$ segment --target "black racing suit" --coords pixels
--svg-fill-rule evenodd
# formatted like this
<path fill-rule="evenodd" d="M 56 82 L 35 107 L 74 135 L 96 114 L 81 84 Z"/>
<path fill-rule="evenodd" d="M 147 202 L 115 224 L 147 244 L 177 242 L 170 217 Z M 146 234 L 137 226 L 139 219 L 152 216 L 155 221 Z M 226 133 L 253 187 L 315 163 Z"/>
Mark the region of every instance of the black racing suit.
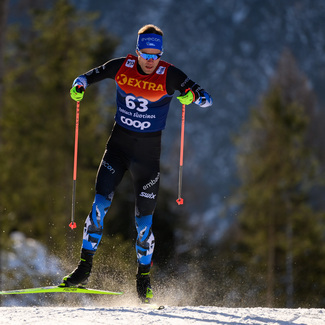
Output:
<path fill-rule="evenodd" d="M 133 181 L 135 193 L 135 218 L 138 235 L 136 245 L 137 258 L 139 265 L 150 265 L 154 248 L 154 236 L 152 232 L 152 218 L 156 205 L 159 187 L 160 173 L 161 130 L 164 126 L 157 126 L 158 130 L 148 132 L 143 128 L 136 129 L 138 123 L 123 124 L 120 120 L 116 120 L 99 168 L 96 180 L 96 193 L 91 212 L 88 216 L 85 224 L 82 249 L 93 255 L 97 249 L 103 233 L 103 220 L 111 204 L 115 190 L 121 181 L 125 172 L 129 170 Z M 197 100 L 200 96 L 200 87 L 191 80 L 179 69 L 167 63 L 165 71 L 162 67 L 161 74 L 166 73 L 165 79 L 161 79 L 168 103 L 163 104 L 169 108 L 169 103 L 175 90 L 184 93 L 186 89 L 191 88 Z M 116 77 L 122 66 L 130 64 L 127 57 L 112 60 L 97 68 L 91 70 L 75 79 L 74 85 L 79 84 L 85 88 L 94 83 L 107 78 L 117 80 Z M 131 57 L 134 67 L 137 71 L 132 74 L 146 76 L 134 57 Z M 133 100 L 137 100 L 136 96 L 130 96 L 120 89 L 117 81 L 117 87 L 122 97 L 129 97 Z M 140 83 L 135 78 L 129 78 L 130 86 Z M 127 72 L 122 74 L 123 83 L 127 83 Z M 149 116 L 153 126 L 155 114 Z M 150 83 L 143 82 L 143 87 L 149 88 Z M 122 117 L 122 121 L 132 121 L 132 119 Z M 126 115 L 126 108 L 122 109 L 117 108 Z M 157 103 L 153 99 L 152 106 Z M 146 116 L 137 112 L 138 116 Z"/>

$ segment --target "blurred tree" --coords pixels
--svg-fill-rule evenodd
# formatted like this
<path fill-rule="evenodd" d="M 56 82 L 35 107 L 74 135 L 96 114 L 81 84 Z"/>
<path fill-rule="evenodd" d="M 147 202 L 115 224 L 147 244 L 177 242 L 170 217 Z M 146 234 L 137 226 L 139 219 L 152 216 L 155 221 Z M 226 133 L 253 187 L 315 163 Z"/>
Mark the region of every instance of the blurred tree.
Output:
<path fill-rule="evenodd" d="M 75 106 L 69 95 L 71 84 L 76 75 L 99 64 L 105 54 L 106 60 L 110 58 L 118 42 L 102 30 L 96 29 L 95 24 L 96 15 L 79 12 L 65 0 L 59 0 L 54 3 L 53 8 L 46 10 L 35 10 L 31 12 L 32 26 L 18 26 L 10 28 L 6 53 L 6 67 L 4 79 L 3 118 L 1 122 L 1 136 L 4 142 L 0 149 L 0 161 L 1 167 L 0 186 L 2 190 L 0 201 L 0 206 L 2 211 L 3 229 L 6 233 L 16 229 L 23 230 L 27 235 L 41 240 L 59 251 L 63 249 L 71 211 L 72 162 L 74 140 Z M 88 213 L 92 195 L 89 185 L 94 183 L 97 168 L 107 136 L 107 120 L 99 109 L 101 102 L 98 95 L 98 89 L 95 85 L 88 96 L 86 110 L 81 104 L 80 115 L 80 125 L 78 170 L 79 176 L 77 183 L 77 211 L 84 216 Z"/>
<path fill-rule="evenodd" d="M 324 214 L 313 210 L 312 204 L 312 190 L 318 183 L 320 177 L 317 160 L 307 140 L 312 127 L 310 120 L 314 113 L 315 103 L 314 95 L 308 86 L 308 81 L 298 69 L 291 53 L 286 50 L 281 58 L 277 72 L 259 106 L 252 110 L 251 116 L 238 141 L 239 154 L 238 167 L 242 183 L 240 191 L 239 240 L 237 247 L 237 255 L 241 271 L 245 269 L 245 281 L 249 281 L 260 304 L 271 306 L 324 306 L 325 277 L 320 275 L 325 273 L 324 224 Z"/>

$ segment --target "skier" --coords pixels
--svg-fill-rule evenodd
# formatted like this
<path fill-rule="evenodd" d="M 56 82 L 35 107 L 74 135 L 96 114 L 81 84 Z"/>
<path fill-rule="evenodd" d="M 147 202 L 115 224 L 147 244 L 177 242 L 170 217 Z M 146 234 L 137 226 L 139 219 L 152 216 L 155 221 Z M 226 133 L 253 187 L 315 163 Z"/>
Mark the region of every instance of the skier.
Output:
<path fill-rule="evenodd" d="M 212 99 L 210 95 L 184 73 L 173 65 L 161 60 L 163 52 L 163 31 L 152 23 L 142 27 L 138 32 L 136 51 L 137 56 L 129 54 L 125 57 L 112 59 L 101 66 L 97 67 L 78 77 L 74 81 L 70 93 L 73 100 L 82 101 L 87 86 L 107 78 L 115 80 L 117 91 L 116 97 L 117 107 L 114 126 L 109 139 L 97 173 L 95 198 L 90 212 L 85 223 L 80 261 L 76 269 L 70 274 L 64 277 L 62 286 L 70 286 L 85 285 L 91 272 L 93 257 L 99 245 L 103 232 L 104 218 L 112 203 L 114 192 L 122 179 L 126 170 L 130 170 L 135 190 L 135 221 L 137 233 L 136 250 L 138 268 L 136 278 L 137 293 L 141 301 L 146 302 L 153 298 L 153 294 L 150 283 L 150 272 L 155 242 L 152 230 L 152 221 L 158 195 L 160 170 L 161 133 L 164 128 L 170 104 L 175 90 L 180 92 L 178 99 L 182 104 L 188 105 L 193 102 L 202 107 L 212 106 Z"/>

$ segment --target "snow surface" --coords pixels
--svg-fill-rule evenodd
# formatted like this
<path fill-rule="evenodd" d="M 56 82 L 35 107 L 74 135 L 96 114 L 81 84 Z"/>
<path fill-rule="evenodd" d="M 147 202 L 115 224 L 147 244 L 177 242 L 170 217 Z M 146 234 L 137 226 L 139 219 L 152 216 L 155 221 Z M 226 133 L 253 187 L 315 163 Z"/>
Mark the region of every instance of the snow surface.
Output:
<path fill-rule="evenodd" d="M 130 325 L 147 324 L 179 325 L 186 324 L 225 324 L 229 325 L 240 324 L 272 324 L 287 325 L 291 324 L 308 325 L 320 325 L 325 324 L 325 309 L 292 309 L 258 308 L 233 308 L 202 306 L 192 307 L 194 306 L 172 307 L 167 306 L 162 310 L 154 310 L 147 307 L 69 307 L 0 307 L 0 325 L 19 324 L 47 325 L 62 324 L 66 325 L 73 324 L 83 325 L 84 324 L 126 324 Z"/>
<path fill-rule="evenodd" d="M 38 324 L 54 325 L 59 324 L 65 325 L 76 324 L 81 325 L 94 323 L 94 325 L 107 324 L 126 324 L 130 325 L 155 324 L 171 325 L 194 324 L 225 324 L 229 325 L 238 324 L 272 324 L 287 325 L 291 324 L 304 325 L 325 325 L 325 309 L 286 309 L 264 308 L 231 308 L 211 306 L 175 306 L 178 302 L 176 292 L 172 297 L 160 297 L 161 303 L 166 304 L 165 310 L 158 310 L 141 306 L 135 304 L 136 298 L 132 293 L 126 293 L 122 296 L 100 296 L 76 294 L 60 294 L 7 295 L 0 297 L 0 325 Z M 38 264 L 50 265 L 46 262 L 55 258 L 38 242 L 25 237 L 22 233 L 13 233 L 11 237 L 13 244 L 11 253 L 2 252 L 2 264 L 4 272 L 2 281 L 7 285 L 0 290 L 6 290 L 18 288 L 21 278 L 31 278 L 35 280 L 34 286 L 44 286 L 44 276 L 53 277 L 53 284 L 58 275 L 58 264 L 55 270 L 42 267 Z M 24 250 L 21 249 L 21 243 L 25 243 Z M 24 256 L 18 252 L 24 251 Z"/>

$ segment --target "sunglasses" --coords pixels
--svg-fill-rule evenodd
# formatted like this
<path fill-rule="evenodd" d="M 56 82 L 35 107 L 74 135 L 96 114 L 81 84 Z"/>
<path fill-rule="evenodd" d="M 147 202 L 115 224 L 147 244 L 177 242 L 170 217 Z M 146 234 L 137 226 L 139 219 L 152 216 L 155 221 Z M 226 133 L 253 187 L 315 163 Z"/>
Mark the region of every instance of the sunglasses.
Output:
<path fill-rule="evenodd" d="M 141 57 L 145 59 L 145 60 L 149 60 L 151 59 L 155 60 L 159 59 L 162 55 L 163 53 L 161 52 L 157 54 L 150 54 L 144 53 L 139 50 L 138 51 Z"/>

